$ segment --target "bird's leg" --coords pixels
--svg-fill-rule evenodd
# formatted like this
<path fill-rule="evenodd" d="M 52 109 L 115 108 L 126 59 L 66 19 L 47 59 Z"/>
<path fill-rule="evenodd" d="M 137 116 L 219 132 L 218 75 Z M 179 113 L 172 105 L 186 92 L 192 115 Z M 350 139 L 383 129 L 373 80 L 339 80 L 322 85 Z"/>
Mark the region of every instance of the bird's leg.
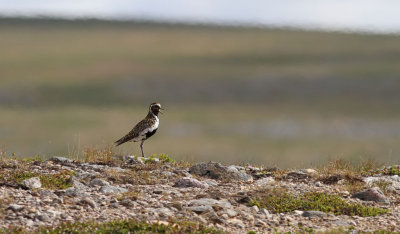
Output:
<path fill-rule="evenodd" d="M 143 159 L 145 157 L 144 154 L 143 149 L 143 145 L 144 141 L 141 141 L 140 148 L 141 146 L 142 155 Z"/>

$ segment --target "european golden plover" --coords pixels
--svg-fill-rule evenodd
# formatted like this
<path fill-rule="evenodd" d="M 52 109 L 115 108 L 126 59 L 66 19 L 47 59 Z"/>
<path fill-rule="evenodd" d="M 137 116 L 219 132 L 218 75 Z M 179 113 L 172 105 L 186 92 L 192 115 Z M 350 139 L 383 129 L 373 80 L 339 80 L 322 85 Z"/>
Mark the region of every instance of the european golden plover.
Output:
<path fill-rule="evenodd" d="M 161 110 L 165 110 L 161 108 L 161 104 L 157 103 L 152 103 L 151 105 L 150 103 L 149 111 L 147 115 L 143 120 L 136 124 L 130 132 L 123 137 L 114 143 L 118 146 L 128 141 L 135 142 L 141 141 L 140 148 L 141 146 L 142 155 L 144 158 L 143 145 L 144 141 L 146 140 L 156 133 L 157 130 L 159 125 L 159 121 L 158 114 L 163 112 L 161 112 Z"/>

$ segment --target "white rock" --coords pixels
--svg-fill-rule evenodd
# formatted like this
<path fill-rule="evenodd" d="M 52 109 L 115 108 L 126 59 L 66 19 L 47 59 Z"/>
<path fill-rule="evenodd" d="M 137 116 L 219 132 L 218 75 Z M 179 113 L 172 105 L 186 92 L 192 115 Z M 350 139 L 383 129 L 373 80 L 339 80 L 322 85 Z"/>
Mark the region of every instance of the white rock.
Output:
<path fill-rule="evenodd" d="M 42 185 L 39 177 L 33 177 L 22 181 L 21 184 L 22 186 L 27 188 L 32 189 L 40 188 Z"/>

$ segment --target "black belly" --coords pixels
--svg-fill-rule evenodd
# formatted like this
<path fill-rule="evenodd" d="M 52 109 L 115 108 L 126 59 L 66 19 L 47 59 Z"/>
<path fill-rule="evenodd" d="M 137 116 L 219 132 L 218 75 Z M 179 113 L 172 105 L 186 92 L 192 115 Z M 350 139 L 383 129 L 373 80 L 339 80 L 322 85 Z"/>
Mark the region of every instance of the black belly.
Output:
<path fill-rule="evenodd" d="M 156 133 L 157 129 L 154 130 L 150 132 L 150 131 L 146 133 L 146 139 L 150 138 L 150 137 Z"/>

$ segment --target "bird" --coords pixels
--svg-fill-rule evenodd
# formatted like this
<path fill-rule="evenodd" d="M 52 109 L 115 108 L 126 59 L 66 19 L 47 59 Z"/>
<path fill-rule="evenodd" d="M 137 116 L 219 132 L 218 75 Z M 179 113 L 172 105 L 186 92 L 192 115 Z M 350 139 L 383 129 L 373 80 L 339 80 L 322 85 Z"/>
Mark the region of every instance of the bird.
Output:
<path fill-rule="evenodd" d="M 141 146 L 142 157 L 145 157 L 143 149 L 143 145 L 144 141 L 148 139 L 155 134 L 157 130 L 159 125 L 159 121 L 158 114 L 162 112 L 163 108 L 162 108 L 160 103 L 155 102 L 150 104 L 148 113 L 146 117 L 135 125 L 131 131 L 121 138 L 115 142 L 116 146 L 118 146 L 124 143 L 129 142 L 137 142 L 141 141 L 140 148 Z"/>

